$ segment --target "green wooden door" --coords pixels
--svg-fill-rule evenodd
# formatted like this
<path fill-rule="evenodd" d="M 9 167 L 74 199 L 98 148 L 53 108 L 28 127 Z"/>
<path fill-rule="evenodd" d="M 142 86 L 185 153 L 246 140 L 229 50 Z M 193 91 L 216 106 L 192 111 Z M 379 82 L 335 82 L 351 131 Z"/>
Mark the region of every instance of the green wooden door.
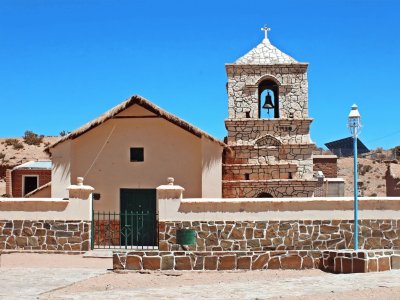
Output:
<path fill-rule="evenodd" d="M 140 246 L 155 246 L 157 242 L 156 236 L 157 232 L 156 227 L 156 189 L 120 189 L 120 205 L 121 213 L 120 217 L 121 229 L 120 227 L 121 235 L 121 246 L 127 245 L 131 246 L 135 245 Z"/>

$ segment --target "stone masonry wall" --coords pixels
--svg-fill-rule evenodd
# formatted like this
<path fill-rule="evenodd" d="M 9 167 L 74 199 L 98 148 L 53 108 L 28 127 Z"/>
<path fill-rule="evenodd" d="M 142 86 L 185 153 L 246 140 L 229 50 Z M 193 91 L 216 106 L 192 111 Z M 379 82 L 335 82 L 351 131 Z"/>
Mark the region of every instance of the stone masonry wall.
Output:
<path fill-rule="evenodd" d="M 257 198 L 262 193 L 269 193 L 273 198 L 290 197 L 312 197 L 316 186 L 316 180 L 311 180 L 307 181 L 303 180 L 299 180 L 279 179 L 280 180 L 262 181 L 249 180 L 243 181 L 223 181 L 223 198 Z"/>
<path fill-rule="evenodd" d="M 188 246 L 190 251 L 264 251 L 287 250 L 320 250 L 353 248 L 353 220 L 322 220 L 318 221 L 304 220 L 294 220 L 292 221 L 267 221 L 245 222 L 223 221 L 159 222 L 159 249 L 163 251 L 173 251 L 182 250 L 181 246 L 176 244 L 176 230 L 182 228 L 189 228 L 196 230 L 197 240 L 196 245 Z M 400 249 L 400 219 L 398 220 L 359 220 L 359 249 Z"/>
<path fill-rule="evenodd" d="M 251 118 L 258 118 L 258 85 L 261 79 L 265 78 L 266 73 L 271 78 L 280 83 L 279 93 L 280 113 L 280 118 L 288 118 L 291 113 L 296 118 L 306 118 L 308 115 L 308 98 L 307 65 L 301 64 L 297 65 L 277 65 L 271 66 L 263 65 L 226 65 L 226 69 L 228 77 L 228 99 L 229 119 L 241 118 L 245 118 L 247 112 L 249 112 Z"/>
<path fill-rule="evenodd" d="M 113 256 L 113 268 L 116 270 L 126 269 L 127 270 L 206 270 L 248 270 L 271 269 L 308 269 L 319 268 L 322 259 L 322 255 L 320 251 L 283 251 L 261 252 L 244 251 L 224 252 L 216 252 L 206 251 L 202 252 L 180 251 L 134 251 L 128 252 L 124 251 L 114 251 Z"/>
<path fill-rule="evenodd" d="M 37 220 L 0 220 L 0 249 L 13 249 L 36 250 L 53 250 L 76 251 L 86 251 L 90 250 L 90 222 L 82 221 L 71 221 Z"/>

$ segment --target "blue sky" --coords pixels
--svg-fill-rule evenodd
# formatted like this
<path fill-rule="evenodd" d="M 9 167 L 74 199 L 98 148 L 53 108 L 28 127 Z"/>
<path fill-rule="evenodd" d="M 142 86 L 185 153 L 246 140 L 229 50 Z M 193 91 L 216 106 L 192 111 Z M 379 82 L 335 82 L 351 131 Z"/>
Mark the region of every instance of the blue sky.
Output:
<path fill-rule="evenodd" d="M 0 136 L 21 136 L 26 129 L 46 135 L 56 135 L 63 130 L 74 130 L 134 94 L 140 94 L 161 107 L 221 139 L 226 135 L 224 120 L 227 116 L 227 104 L 225 63 L 231 63 L 257 45 L 264 38 L 260 28 L 267 23 L 272 29 L 269 34 L 271 42 L 280 49 L 301 62 L 309 62 L 309 114 L 314 120 L 311 130 L 311 138 L 320 146 L 327 142 L 349 136 L 346 124 L 351 105 L 356 102 L 360 109 L 364 126 L 360 137 L 369 148 L 383 147 L 389 148 L 400 144 L 399 107 L 398 103 L 400 82 L 400 35 L 399 0 L 327 1 L 146 1 L 65 0 L 8 1 L 0 0 L 0 89 L 1 117 Z"/>

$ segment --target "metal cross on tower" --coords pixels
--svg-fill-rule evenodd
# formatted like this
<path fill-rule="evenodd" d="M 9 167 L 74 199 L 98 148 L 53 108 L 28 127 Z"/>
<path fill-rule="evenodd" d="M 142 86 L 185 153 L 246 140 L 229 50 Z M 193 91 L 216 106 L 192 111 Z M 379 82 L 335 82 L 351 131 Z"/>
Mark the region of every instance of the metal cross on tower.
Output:
<path fill-rule="evenodd" d="M 272 29 L 266 25 L 263 25 L 265 26 L 261 28 L 262 32 L 263 30 L 265 34 L 265 39 L 268 39 L 268 31 L 269 31 Z"/>

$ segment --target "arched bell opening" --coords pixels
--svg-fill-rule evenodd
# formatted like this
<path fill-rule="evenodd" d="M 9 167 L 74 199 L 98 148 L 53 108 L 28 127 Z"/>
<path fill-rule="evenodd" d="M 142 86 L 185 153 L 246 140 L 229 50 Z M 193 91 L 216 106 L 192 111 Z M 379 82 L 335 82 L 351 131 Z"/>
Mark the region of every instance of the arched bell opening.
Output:
<path fill-rule="evenodd" d="M 257 197 L 258 198 L 274 198 L 270 193 L 264 192 L 262 192 L 258 194 Z"/>
<path fill-rule="evenodd" d="M 259 110 L 259 118 L 279 118 L 279 88 L 278 84 L 271 80 L 265 80 L 260 83 L 258 88 Z"/>

